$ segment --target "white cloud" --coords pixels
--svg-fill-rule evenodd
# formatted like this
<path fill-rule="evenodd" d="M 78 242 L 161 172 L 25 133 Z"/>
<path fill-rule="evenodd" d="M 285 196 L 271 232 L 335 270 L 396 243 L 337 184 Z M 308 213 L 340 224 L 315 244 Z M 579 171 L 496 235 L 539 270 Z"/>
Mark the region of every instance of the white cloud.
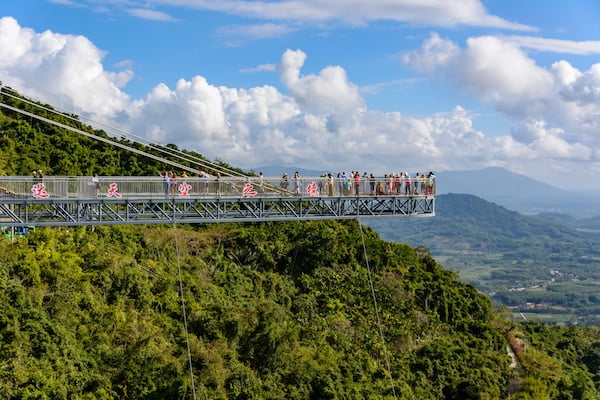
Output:
<path fill-rule="evenodd" d="M 349 81 L 344 70 L 338 66 L 332 66 L 324 68 L 319 75 L 301 76 L 300 71 L 306 58 L 305 53 L 300 50 L 292 51 L 288 49 L 282 56 L 279 71 L 283 82 L 292 93 L 295 100 L 301 104 L 306 111 L 315 114 L 322 114 L 340 118 L 351 119 L 354 113 L 365 111 L 364 101 L 359 93 L 359 88 Z"/>
<path fill-rule="evenodd" d="M 405 55 L 403 61 L 423 72 L 452 81 L 464 91 L 485 102 L 493 102 L 498 109 L 511 115 L 525 116 L 538 113 L 543 110 L 552 92 L 553 78 L 550 72 L 536 65 L 516 44 L 504 41 L 500 38 L 492 36 L 485 36 L 467 39 L 467 48 L 461 49 L 450 40 L 441 38 L 436 34 L 432 34 L 424 43 L 420 50 Z"/>
<path fill-rule="evenodd" d="M 249 73 L 271 71 L 276 71 L 278 65 L 274 64 L 262 64 L 255 67 L 249 68 L 245 68 L 239 71 L 242 72 Z"/>
<path fill-rule="evenodd" d="M 485 36 L 467 39 L 467 46 L 463 50 L 450 40 L 440 38 L 437 34 L 433 34 L 424 43 L 420 50 L 406 54 L 402 60 L 437 80 L 441 76 L 446 80 L 453 82 L 457 87 L 482 101 L 494 104 L 497 109 L 518 122 L 540 119 L 567 132 L 565 136 L 572 143 L 580 142 L 589 145 L 598 145 L 600 140 L 597 131 L 600 126 L 600 64 L 592 65 L 588 71 L 580 71 L 564 60 L 556 62 L 549 68 L 541 67 L 521 49 L 516 42 L 499 37 Z M 545 140 L 549 140 L 556 136 L 548 136 Z"/>
<path fill-rule="evenodd" d="M 553 159 L 562 159 L 585 160 L 589 159 L 592 154 L 591 149 L 579 143 L 569 143 L 565 138 L 565 134 L 563 130 L 559 128 L 551 128 L 544 120 L 531 120 L 524 123 L 514 130 L 512 136 L 520 142 L 527 145 L 532 150 L 536 157 L 545 157 Z"/>
<path fill-rule="evenodd" d="M 380 0 L 373 2 L 366 2 L 362 0 L 292 0 L 270 1 L 227 0 L 131 0 L 125 3 L 130 7 L 136 4 L 138 9 L 152 6 L 156 8 L 161 6 L 191 8 L 221 12 L 251 18 L 276 21 L 290 21 L 308 23 L 318 23 L 340 21 L 352 24 L 362 24 L 379 20 L 387 20 L 436 26 L 453 27 L 460 25 L 497 28 L 510 30 L 531 31 L 536 29 L 526 25 L 505 20 L 488 12 L 480 0 Z M 122 4 L 111 0 L 87 0 L 95 6 L 115 7 Z"/>
<path fill-rule="evenodd" d="M 160 143 L 175 143 L 183 148 L 196 150 L 210 158 L 221 158 L 233 164 L 248 168 L 266 164 L 281 164 L 333 170 L 369 169 L 377 173 L 479 168 L 490 165 L 503 166 L 513 170 L 525 167 L 532 176 L 551 179 L 549 165 L 559 165 L 568 172 L 575 172 L 584 161 L 592 172 L 599 156 L 598 135 L 590 127 L 598 121 L 598 66 L 582 73 L 565 61 L 557 62 L 550 68 L 538 67 L 517 45 L 492 37 L 470 38 L 465 49 L 435 35 L 418 51 L 406 56 L 405 60 L 423 71 L 445 77 L 482 100 L 492 102 L 515 119 L 517 127 L 508 135 L 490 138 L 473 127 L 473 116 L 461 107 L 421 118 L 407 116 L 399 112 L 385 112 L 368 109 L 357 85 L 351 81 L 342 66 L 325 66 L 314 74 L 302 74 L 307 55 L 301 50 L 286 50 L 274 69 L 279 73 L 285 91 L 267 85 L 241 89 L 215 85 L 202 76 L 179 80 L 173 88 L 160 82 L 143 98 L 131 102 L 124 90 L 132 77 L 132 71 L 107 71 L 102 64 L 103 53 L 84 37 L 59 34 L 47 31 L 40 34 L 21 26 L 12 18 L 1 18 L 0 23 L 0 74 L 3 82 L 17 90 L 74 112 L 88 114 Z"/>
<path fill-rule="evenodd" d="M 218 29 L 218 34 L 223 37 L 231 39 L 228 41 L 234 45 L 252 40 L 258 40 L 279 37 L 294 31 L 294 29 L 288 25 L 268 23 L 264 24 L 242 25 L 231 25 L 223 26 Z"/>
<path fill-rule="evenodd" d="M 103 52 L 96 48 L 86 37 L 59 34 L 48 31 L 37 33 L 30 29 L 21 27 L 16 20 L 10 17 L 2 17 L 0 21 L 0 74 L 4 83 L 35 97 L 40 97 L 45 101 L 66 107 L 78 112 L 87 112 L 93 115 L 112 115 L 126 105 L 129 100 L 128 96 L 120 90 L 132 77 L 132 73 L 129 69 L 115 72 L 106 71 L 102 64 Z"/>
<path fill-rule="evenodd" d="M 600 64 L 594 64 L 589 70 L 583 73 L 571 72 L 572 78 L 566 81 L 563 81 L 565 84 L 561 92 L 565 99 L 576 102 L 577 104 L 584 105 L 592 105 L 594 106 L 600 104 Z M 557 70 L 559 69 L 557 65 Z"/>
<path fill-rule="evenodd" d="M 177 19 L 166 13 L 161 11 L 145 8 L 130 8 L 125 10 L 127 13 L 138 18 L 149 20 L 161 21 L 172 22 L 177 21 Z"/>
<path fill-rule="evenodd" d="M 514 35 L 506 37 L 506 40 L 514 43 L 521 47 L 544 51 L 568 54 L 585 55 L 600 54 L 600 41 L 577 41 L 527 36 L 522 36 Z"/>
<path fill-rule="evenodd" d="M 458 63 L 461 51 L 457 45 L 450 40 L 441 38 L 437 33 L 432 33 L 428 39 L 423 44 L 420 50 L 404 54 L 402 60 L 406 63 L 411 65 L 416 69 L 422 72 L 432 75 L 439 69 L 451 64 Z"/>

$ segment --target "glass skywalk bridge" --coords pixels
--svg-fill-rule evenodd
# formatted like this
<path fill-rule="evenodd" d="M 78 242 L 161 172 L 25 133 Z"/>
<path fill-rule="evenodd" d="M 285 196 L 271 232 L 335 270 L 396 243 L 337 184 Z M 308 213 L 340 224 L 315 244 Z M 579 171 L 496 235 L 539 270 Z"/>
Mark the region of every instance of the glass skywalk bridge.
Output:
<path fill-rule="evenodd" d="M 98 185 L 89 177 L 64 177 L 52 176 L 43 178 L 25 177 L 0 177 L 0 227 L 106 225 L 118 224 L 195 223 L 343 219 L 398 216 L 409 217 L 427 217 L 435 215 L 435 182 L 420 179 L 415 186 L 414 179 L 397 186 L 381 177 L 374 180 L 363 179 L 358 183 L 352 179 L 328 179 L 324 177 L 302 177 L 299 182 L 293 179 L 246 177 L 242 178 L 190 177 L 172 179 L 167 182 L 161 177 L 100 177 Z"/>

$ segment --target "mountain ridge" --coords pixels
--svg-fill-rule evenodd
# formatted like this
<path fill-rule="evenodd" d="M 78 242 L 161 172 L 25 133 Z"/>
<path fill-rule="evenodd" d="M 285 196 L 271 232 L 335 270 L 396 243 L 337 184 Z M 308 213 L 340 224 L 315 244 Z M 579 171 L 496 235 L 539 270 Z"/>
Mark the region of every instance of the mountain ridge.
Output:
<path fill-rule="evenodd" d="M 384 239 L 407 243 L 413 246 L 426 248 L 448 268 L 457 271 L 463 280 L 472 284 L 500 304 L 525 308 L 524 303 L 535 301 L 548 304 L 543 311 L 552 309 L 554 314 L 569 315 L 569 320 L 574 323 L 600 324 L 600 320 L 592 316 L 598 312 L 596 302 L 589 300 L 600 294 L 600 231 L 597 219 L 580 220 L 564 215 L 524 215 L 473 195 L 463 194 L 443 194 L 436 197 L 436 217 L 419 220 L 418 223 L 407 223 L 403 220 L 364 219 L 364 223 L 379 232 Z"/>

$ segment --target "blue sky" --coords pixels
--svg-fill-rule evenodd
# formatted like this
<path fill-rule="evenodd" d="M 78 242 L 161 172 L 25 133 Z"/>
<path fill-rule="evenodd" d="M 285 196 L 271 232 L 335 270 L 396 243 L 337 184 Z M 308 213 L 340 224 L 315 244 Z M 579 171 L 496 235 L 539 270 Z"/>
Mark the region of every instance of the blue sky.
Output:
<path fill-rule="evenodd" d="M 600 2 L 545 0 L 379 0 L 375 3 L 356 0 L 255 1 L 237 0 L 28 0 L 5 2 L 0 7 L 0 80 L 25 94 L 162 143 L 173 143 L 246 168 L 274 164 L 335 171 L 360 169 L 378 173 L 459 170 L 498 166 L 556 185 L 557 176 L 571 175 L 581 185 L 600 187 L 600 23 Z"/>

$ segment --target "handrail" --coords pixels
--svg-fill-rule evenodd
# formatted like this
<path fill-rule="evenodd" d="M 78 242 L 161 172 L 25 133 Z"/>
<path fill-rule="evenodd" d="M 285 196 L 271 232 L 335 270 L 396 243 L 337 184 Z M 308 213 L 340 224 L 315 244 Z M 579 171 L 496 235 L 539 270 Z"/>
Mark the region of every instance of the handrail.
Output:
<path fill-rule="evenodd" d="M 298 179 L 290 178 L 286 180 L 279 177 L 177 177 L 166 181 L 162 176 L 100 176 L 97 185 L 91 177 L 77 176 L 47 176 L 43 177 L 21 176 L 0 176 L 0 200 L 13 198 L 50 199 L 79 199 L 100 198 L 104 199 L 133 198 L 166 198 L 209 197 L 255 197 L 318 196 L 434 196 L 436 188 L 435 179 L 421 178 L 407 178 L 396 180 L 381 177 L 356 179 L 350 178 L 302 177 Z"/>

